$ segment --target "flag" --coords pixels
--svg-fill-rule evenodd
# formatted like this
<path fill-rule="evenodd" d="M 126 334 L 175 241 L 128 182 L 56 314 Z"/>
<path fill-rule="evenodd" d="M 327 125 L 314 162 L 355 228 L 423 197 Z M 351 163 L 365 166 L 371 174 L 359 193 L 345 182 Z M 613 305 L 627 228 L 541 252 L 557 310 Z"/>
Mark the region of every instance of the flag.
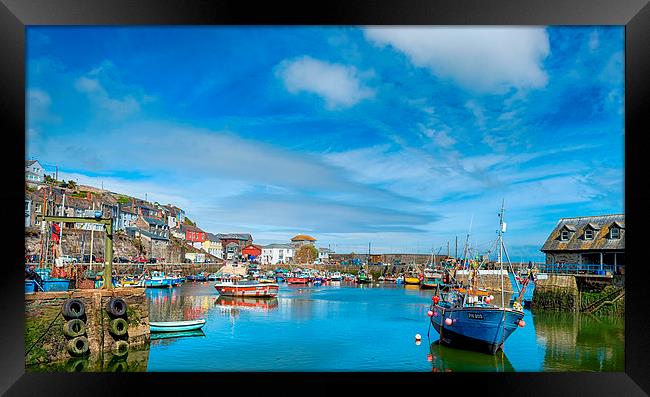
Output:
<path fill-rule="evenodd" d="M 54 223 L 51 226 L 51 231 L 52 233 L 51 238 L 58 244 L 60 241 L 60 227 L 58 224 Z"/>

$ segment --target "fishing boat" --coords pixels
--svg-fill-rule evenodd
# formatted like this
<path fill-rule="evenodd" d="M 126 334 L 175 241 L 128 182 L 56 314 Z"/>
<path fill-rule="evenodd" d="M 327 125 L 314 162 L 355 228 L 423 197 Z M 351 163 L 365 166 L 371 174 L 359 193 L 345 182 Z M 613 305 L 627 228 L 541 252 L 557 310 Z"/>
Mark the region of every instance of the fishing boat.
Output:
<path fill-rule="evenodd" d="M 159 322 L 149 322 L 151 332 L 179 332 L 199 330 L 204 326 L 206 321 L 203 318 L 198 320 L 177 321 Z"/>
<path fill-rule="evenodd" d="M 127 276 L 121 279 L 120 283 L 121 287 L 128 288 L 146 287 L 145 286 L 145 281 L 144 272 L 142 276 L 137 277 L 131 276 Z"/>
<path fill-rule="evenodd" d="M 400 274 L 395 280 L 395 283 L 398 284 L 404 284 L 404 280 L 405 280 L 404 276 Z"/>
<path fill-rule="evenodd" d="M 404 279 L 404 283 L 410 285 L 419 285 L 421 280 L 420 279 L 416 272 L 411 272 L 405 276 Z"/>
<path fill-rule="evenodd" d="M 372 282 L 372 276 L 367 274 L 364 270 L 360 270 L 357 276 L 356 281 L 357 283 L 362 284 L 367 284 Z"/>
<path fill-rule="evenodd" d="M 265 284 L 254 281 L 240 281 L 235 280 L 231 281 L 224 281 L 216 283 L 215 287 L 221 296 L 260 297 L 273 297 L 277 296 L 279 288 L 278 284 L 272 283 L 274 284 L 267 283 Z"/>
<path fill-rule="evenodd" d="M 442 282 L 442 274 L 438 272 L 431 268 L 426 268 L 423 273 L 423 278 L 420 284 L 420 288 L 427 289 L 432 289 L 437 288 Z"/>
<path fill-rule="evenodd" d="M 290 284 L 308 284 L 310 281 L 310 277 L 308 274 L 302 273 L 294 273 L 294 274 L 288 277 L 287 279 L 287 283 Z"/>
<path fill-rule="evenodd" d="M 501 267 L 501 279 L 502 283 L 501 294 L 501 306 L 491 304 L 493 296 L 487 295 L 486 291 L 480 291 L 477 286 L 478 267 L 470 270 L 469 275 L 469 286 L 465 288 L 457 288 L 435 295 L 429 312 L 431 324 L 440 335 L 440 341 L 451 346 L 465 347 L 476 350 L 494 354 L 500 349 L 508 338 L 517 328 L 525 325 L 523 319 L 524 313 L 519 306 L 511 308 L 504 305 L 502 251 L 504 247 L 503 242 L 503 234 L 505 230 L 505 224 L 503 220 L 504 209 L 503 204 L 499 214 L 500 220 L 500 226 L 498 235 L 499 253 L 498 261 Z"/>
<path fill-rule="evenodd" d="M 145 277 L 145 287 L 150 288 L 168 288 L 172 286 L 173 279 L 171 277 L 165 276 L 164 272 L 156 271 L 152 271 L 150 276 Z"/>
<path fill-rule="evenodd" d="M 330 280 L 333 281 L 340 281 L 342 280 L 342 276 L 340 272 L 335 272 L 330 275 Z"/>

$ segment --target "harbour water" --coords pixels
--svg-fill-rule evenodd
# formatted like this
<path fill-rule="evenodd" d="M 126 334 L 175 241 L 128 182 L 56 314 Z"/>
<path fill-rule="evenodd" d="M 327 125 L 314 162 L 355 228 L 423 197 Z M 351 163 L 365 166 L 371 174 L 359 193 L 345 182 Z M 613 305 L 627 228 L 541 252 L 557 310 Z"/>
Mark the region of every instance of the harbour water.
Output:
<path fill-rule="evenodd" d="M 281 284 L 278 298 L 266 299 L 219 297 L 212 283 L 187 283 L 174 289 L 147 289 L 150 306 L 150 321 L 186 320 L 203 318 L 208 320 L 202 331 L 186 334 L 152 335 L 146 371 L 453 371 L 624 371 L 624 319 L 596 317 L 566 313 L 532 313 L 527 310 L 524 318 L 526 326 L 517 330 L 507 341 L 503 350 L 494 356 L 447 347 L 437 343 L 437 334 L 429 325 L 427 314 L 433 291 L 420 289 L 416 286 L 386 284 L 358 285 L 346 282 L 319 286 L 296 286 Z M 415 334 L 423 336 L 420 344 L 415 341 Z"/>

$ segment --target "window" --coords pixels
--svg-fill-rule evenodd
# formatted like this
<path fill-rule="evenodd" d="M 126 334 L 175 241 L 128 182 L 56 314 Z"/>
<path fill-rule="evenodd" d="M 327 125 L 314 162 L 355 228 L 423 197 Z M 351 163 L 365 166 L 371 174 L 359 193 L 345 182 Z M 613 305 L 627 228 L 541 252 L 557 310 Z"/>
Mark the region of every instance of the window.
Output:
<path fill-rule="evenodd" d="M 592 240 L 593 238 L 593 230 L 591 229 L 586 229 L 584 233 L 584 236 L 585 240 Z"/>
<path fill-rule="evenodd" d="M 561 233 L 561 241 L 567 241 L 569 238 L 569 231 L 567 230 L 562 230 Z"/>
<path fill-rule="evenodd" d="M 619 239 L 620 237 L 620 229 L 618 228 L 611 228 L 610 231 L 610 238 L 615 239 Z"/>

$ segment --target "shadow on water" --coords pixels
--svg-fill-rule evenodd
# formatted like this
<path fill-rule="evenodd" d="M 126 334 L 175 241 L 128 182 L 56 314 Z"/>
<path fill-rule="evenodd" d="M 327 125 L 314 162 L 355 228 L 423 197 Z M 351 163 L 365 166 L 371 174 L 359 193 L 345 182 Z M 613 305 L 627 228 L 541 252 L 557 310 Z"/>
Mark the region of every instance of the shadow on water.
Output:
<path fill-rule="evenodd" d="M 619 318 L 603 317 L 596 317 L 591 315 L 554 312 L 538 312 L 533 316 L 537 337 L 537 343 L 545 347 L 544 351 L 543 368 L 547 371 L 624 371 L 624 320 Z"/>
<path fill-rule="evenodd" d="M 514 372 L 515 370 L 508 358 L 502 350 L 493 355 L 467 350 L 450 347 L 440 343 L 437 340 L 430 345 L 430 352 L 427 358 L 431 363 L 433 372 Z"/>

